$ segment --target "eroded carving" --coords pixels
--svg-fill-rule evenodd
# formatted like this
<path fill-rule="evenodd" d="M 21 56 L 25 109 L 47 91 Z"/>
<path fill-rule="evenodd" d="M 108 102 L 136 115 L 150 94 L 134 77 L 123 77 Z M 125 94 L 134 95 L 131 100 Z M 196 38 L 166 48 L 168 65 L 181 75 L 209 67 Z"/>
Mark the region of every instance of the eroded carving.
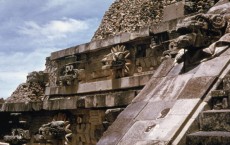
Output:
<path fill-rule="evenodd" d="M 84 77 L 84 69 L 76 69 L 75 70 L 74 65 L 66 65 L 64 71 L 61 73 L 64 74 L 60 76 L 58 82 L 59 85 L 62 86 L 67 86 L 65 85 L 69 86 L 73 84 L 74 82 L 74 80 L 82 80 Z"/>
<path fill-rule="evenodd" d="M 229 36 L 228 32 L 226 35 L 225 33 L 227 25 L 228 24 L 224 16 L 217 14 L 199 14 L 194 16 L 187 18 L 181 23 L 177 24 L 178 30 L 177 28 L 178 33 L 179 33 L 183 34 L 170 42 L 169 46 L 169 50 L 165 52 L 166 56 L 175 57 L 175 64 L 183 62 L 186 64 L 184 65 L 196 64 L 207 60 L 219 55 L 222 52 L 227 49 L 230 42 Z"/>
<path fill-rule="evenodd" d="M 121 45 L 122 46 L 118 45 L 117 46 L 112 48 L 110 53 L 104 57 L 101 61 L 103 64 L 102 69 L 112 69 L 113 71 L 113 73 L 116 78 L 121 77 L 123 77 L 129 74 L 130 69 L 129 68 L 130 63 L 131 65 L 131 61 L 127 58 L 130 56 L 130 52 L 127 50 L 125 50 L 125 46 Z"/>
<path fill-rule="evenodd" d="M 12 129 L 11 135 L 5 135 L 4 137 L 4 141 L 11 144 L 12 145 L 19 145 L 27 143 L 30 139 L 30 135 L 29 130 L 24 130 L 20 128 L 16 128 L 18 129 Z"/>
<path fill-rule="evenodd" d="M 50 122 L 41 126 L 39 129 L 39 134 L 38 134 L 35 136 L 36 140 L 49 140 L 62 139 L 64 138 L 67 143 L 71 142 L 69 141 L 69 137 L 71 137 L 72 133 L 72 131 L 70 129 L 70 125 L 68 121 L 53 121 L 51 122 Z"/>
<path fill-rule="evenodd" d="M 48 73 L 49 79 L 47 84 L 45 85 L 48 86 L 55 86 L 57 81 L 57 77 L 58 71 L 57 72 L 58 68 L 58 65 L 56 61 L 54 60 L 50 60 L 50 58 L 48 57 L 46 58 L 46 62 L 45 66 L 46 64 L 46 69 L 43 71 L 46 73 Z"/>

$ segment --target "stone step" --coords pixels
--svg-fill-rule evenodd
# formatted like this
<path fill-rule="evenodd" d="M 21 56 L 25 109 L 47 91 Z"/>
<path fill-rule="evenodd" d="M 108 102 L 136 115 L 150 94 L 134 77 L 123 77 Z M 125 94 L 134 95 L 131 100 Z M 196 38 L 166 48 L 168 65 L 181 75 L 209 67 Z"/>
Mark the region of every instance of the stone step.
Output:
<path fill-rule="evenodd" d="M 230 109 L 226 109 L 228 110 L 213 110 L 203 111 L 200 115 L 200 129 L 204 131 L 230 131 Z"/>
<path fill-rule="evenodd" d="M 202 131 L 198 131 L 200 132 L 196 132 L 188 135 L 186 141 L 186 145 L 230 145 L 230 132 L 214 131 L 208 132 Z"/>

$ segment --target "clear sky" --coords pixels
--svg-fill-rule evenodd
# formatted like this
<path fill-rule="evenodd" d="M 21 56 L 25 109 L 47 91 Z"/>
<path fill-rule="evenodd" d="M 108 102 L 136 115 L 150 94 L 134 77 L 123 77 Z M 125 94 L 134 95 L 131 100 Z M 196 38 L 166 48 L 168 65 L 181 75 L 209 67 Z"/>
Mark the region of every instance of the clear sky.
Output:
<path fill-rule="evenodd" d="M 28 73 L 34 71 L 44 70 L 45 66 L 45 58 L 50 55 L 51 52 L 88 42 L 89 42 L 98 27 L 105 12 L 107 10 L 114 0 L 0 0 L 0 97 L 4 98 L 9 97 L 19 84 L 25 82 Z"/>

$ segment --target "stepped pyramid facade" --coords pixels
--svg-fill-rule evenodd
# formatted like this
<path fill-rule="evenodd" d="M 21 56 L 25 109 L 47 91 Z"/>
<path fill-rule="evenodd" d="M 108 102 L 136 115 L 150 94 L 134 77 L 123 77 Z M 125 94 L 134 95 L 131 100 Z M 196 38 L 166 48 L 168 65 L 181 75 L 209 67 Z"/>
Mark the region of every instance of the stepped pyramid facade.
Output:
<path fill-rule="evenodd" d="M 0 140 L 13 144 L 43 145 L 48 144 L 62 145 L 66 144 L 73 145 L 128 145 L 132 144 L 139 145 L 226 145 L 230 144 L 230 131 L 229 123 L 230 105 L 229 101 L 230 79 L 230 1 L 224 0 L 116 0 L 105 14 L 99 27 L 92 38 L 91 42 L 75 46 L 51 53 L 46 59 L 46 69 L 42 71 L 29 73 L 26 82 L 19 85 L 9 98 L 5 102 L 1 102 L 0 121 Z"/>

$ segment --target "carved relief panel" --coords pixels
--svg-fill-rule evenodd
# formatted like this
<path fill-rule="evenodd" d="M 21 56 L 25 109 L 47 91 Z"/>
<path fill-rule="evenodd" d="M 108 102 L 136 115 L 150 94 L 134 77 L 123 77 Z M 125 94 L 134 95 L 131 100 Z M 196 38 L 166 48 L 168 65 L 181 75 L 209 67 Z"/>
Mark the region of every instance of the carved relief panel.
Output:
<path fill-rule="evenodd" d="M 76 133 L 74 136 L 73 143 L 77 145 L 91 145 L 96 144 L 102 135 L 104 131 L 103 123 L 104 117 L 104 111 L 102 110 L 82 110 L 82 111 L 77 113 L 76 118 Z"/>

